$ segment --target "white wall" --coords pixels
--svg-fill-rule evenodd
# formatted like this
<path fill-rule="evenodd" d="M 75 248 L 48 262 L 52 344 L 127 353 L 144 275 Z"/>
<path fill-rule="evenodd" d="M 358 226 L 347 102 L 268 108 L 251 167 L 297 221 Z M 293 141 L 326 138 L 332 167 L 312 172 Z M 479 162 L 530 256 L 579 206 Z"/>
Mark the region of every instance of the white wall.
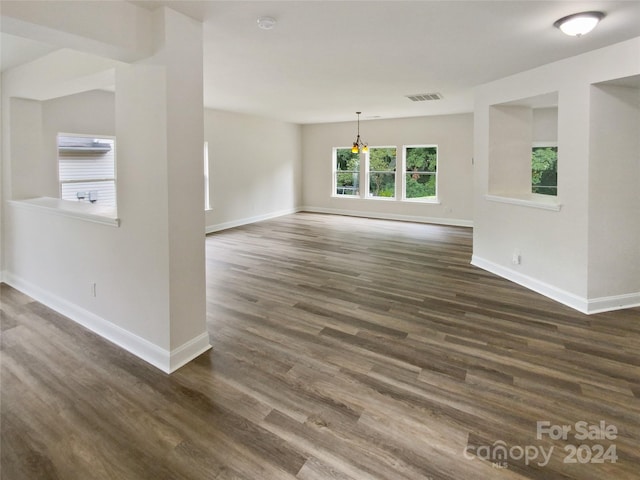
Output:
<path fill-rule="evenodd" d="M 489 142 L 489 193 L 529 193 L 531 189 L 531 164 L 530 159 L 533 140 L 533 110 L 525 106 L 491 106 L 489 113 L 490 117 Z M 517 158 L 524 158 L 528 161 L 513 161 Z"/>
<path fill-rule="evenodd" d="M 162 206 L 152 206 L 167 193 L 157 190 L 162 184 L 153 179 L 162 176 L 166 167 L 156 161 L 163 156 L 164 142 L 157 142 L 158 153 L 139 151 L 138 136 L 153 136 L 153 129 L 148 122 L 138 122 L 138 132 L 132 136 L 117 135 L 119 215 L 123 224 L 118 228 L 93 224 L 31 210 L 9 208 L 7 222 L 7 269 L 11 282 L 18 285 L 21 280 L 28 279 L 28 288 L 36 288 L 50 299 L 50 304 L 64 304 L 85 310 L 153 343 L 169 347 L 168 331 L 152 327 L 151 318 L 165 318 L 170 307 L 166 294 L 167 240 L 160 218 Z M 204 130 L 209 147 L 212 210 L 206 213 L 206 227 L 212 231 L 295 211 L 300 204 L 301 140 L 300 126 L 259 117 L 211 110 L 205 110 Z M 16 199 L 58 195 L 56 135 L 60 132 L 116 136 L 116 94 L 103 91 L 90 91 L 41 102 L 24 99 L 12 99 L 14 128 L 12 184 Z M 126 105 L 141 105 L 140 91 L 127 92 L 119 88 L 120 109 L 127 109 Z M 141 253 L 130 241 L 146 239 L 148 246 Z M 148 92 L 154 82 L 143 81 L 140 88 Z M 93 298 L 90 286 L 97 284 L 97 295 Z M 143 166 L 140 161 L 132 163 L 129 158 L 146 159 Z M 142 126 L 152 128 L 149 132 L 141 130 Z M 129 118 L 134 113 L 121 113 Z M 136 274 L 122 274 L 130 270 Z"/>
<path fill-rule="evenodd" d="M 203 190 L 202 177 L 203 114 L 202 81 L 202 28 L 200 23 L 164 7 L 154 11 L 156 55 L 142 63 L 117 65 L 115 103 L 110 93 L 90 92 L 44 102 L 13 98 L 34 76 L 33 68 L 19 68 L 10 72 L 9 81 L 3 83 L 3 100 L 13 107 L 8 113 L 3 109 L 3 165 L 5 212 L 3 218 L 4 280 L 169 373 L 210 347 L 206 323 Z M 56 208 L 35 208 L 31 202 L 5 201 L 57 193 L 55 133 L 59 132 L 113 134 L 117 137 L 118 206 L 119 228 L 64 214 L 73 201 Z M 43 70 L 43 75 L 56 79 L 56 71 Z M 35 91 L 32 98 L 39 98 L 40 91 Z"/>
<path fill-rule="evenodd" d="M 13 206 L 9 209 L 5 226 L 6 256 L 6 270 L 17 283 L 43 292 L 55 302 L 68 304 L 92 313 L 154 343 L 169 346 L 160 329 L 154 332 L 145 332 L 146 319 L 161 316 L 166 306 L 166 298 L 160 295 L 145 298 L 146 292 L 159 290 L 136 288 L 141 283 L 151 285 L 163 278 L 156 269 L 162 266 L 153 258 L 142 268 L 145 255 L 140 255 L 130 237 L 138 233 L 129 231 L 137 226 L 127 221 L 118 229 Z M 115 134 L 114 95 L 106 92 L 88 92 L 45 102 L 12 98 L 13 109 L 11 113 L 13 193 L 14 199 L 44 196 L 58 197 L 56 133 L 61 132 Z M 24 115 L 26 109 L 32 118 L 39 112 L 40 122 L 23 125 L 17 120 Z M 20 144 L 30 144 L 33 151 L 21 151 Z M 151 245 L 158 246 L 158 240 L 153 240 L 153 234 L 158 232 L 150 231 Z M 122 274 L 134 266 L 137 275 Z M 96 283 L 97 296 L 92 296 L 91 283 Z M 128 194 L 120 188 L 119 196 Z"/>
<path fill-rule="evenodd" d="M 115 240 L 116 231 L 110 227 L 81 224 L 62 218 L 39 215 L 33 212 L 20 212 L 16 215 L 13 208 L 9 210 L 5 227 L 7 255 L 5 269 L 15 277 L 28 280 L 32 285 L 47 286 L 52 295 L 68 299 L 73 303 L 88 309 L 103 312 L 110 302 L 108 293 L 111 288 L 98 272 L 103 272 L 110 262 L 105 265 L 103 251 L 109 243 Z M 58 197 L 56 134 L 60 132 L 115 135 L 114 94 L 105 92 L 88 92 L 45 102 L 16 98 L 10 98 L 11 166 L 10 199 L 22 199 L 43 196 Z M 94 282 L 98 283 L 101 295 L 93 299 L 89 285 Z M 60 271 L 69 275 L 70 281 L 60 281 Z M 76 261 L 78 252 L 82 252 L 82 263 Z"/>
<path fill-rule="evenodd" d="M 301 146 L 301 129 L 299 125 L 249 115 L 206 109 L 205 114 L 205 139 L 209 146 L 211 211 L 206 213 L 206 230 L 210 232 L 268 218 L 295 211 L 300 204 Z"/>
<path fill-rule="evenodd" d="M 471 225 L 473 212 L 472 204 L 473 176 L 473 114 L 452 115 L 365 121 L 360 122 L 361 137 L 371 146 L 398 146 L 399 160 L 404 145 L 436 144 L 438 148 L 438 194 L 439 204 L 433 204 L 381 199 L 343 198 L 332 196 L 332 152 L 334 147 L 350 147 L 356 135 L 356 122 L 303 125 L 303 160 L 302 203 L 304 209 L 325 212 L 462 225 Z"/>
<path fill-rule="evenodd" d="M 4 137 L 4 142 L 9 148 L 5 158 L 13 158 L 21 160 L 10 162 L 5 169 L 6 177 L 3 192 L 6 198 L 20 199 L 38 195 L 39 191 L 45 188 L 46 180 L 38 175 L 33 175 L 43 166 L 41 161 L 43 145 L 42 136 L 42 106 L 40 102 L 21 98 L 8 98 L 4 103 L 8 115 L 7 128 L 9 134 Z M 44 170 L 51 173 L 50 169 Z"/>
<path fill-rule="evenodd" d="M 596 112 L 591 110 L 591 84 L 636 75 L 640 72 L 640 37 L 622 43 L 541 67 L 481 86 L 476 91 L 474 146 L 476 162 L 474 205 L 474 263 L 527 286 L 583 311 L 590 312 L 640 303 L 640 291 L 628 282 L 597 294 L 588 288 L 595 270 L 590 267 L 590 260 L 604 253 L 605 242 L 589 243 L 590 232 L 607 227 L 603 216 L 594 215 L 594 205 L 601 201 L 597 191 L 590 184 L 590 166 L 595 160 L 590 151 L 590 143 L 594 130 L 590 122 Z M 558 92 L 558 186 L 557 211 L 537 207 L 550 205 L 549 199 L 540 200 L 532 197 L 528 205 L 497 202 L 488 197 L 491 160 L 491 106 L 538 96 L 546 96 L 551 92 Z M 625 239 L 625 243 L 640 243 L 635 222 L 618 222 L 615 235 Z M 616 128 L 616 135 L 629 139 L 626 143 L 634 143 L 638 133 L 631 128 Z M 619 116 L 607 115 L 609 125 L 621 125 Z M 516 250 L 521 254 L 521 263 L 516 265 L 511 261 Z M 620 192 L 611 187 L 608 193 L 617 199 Z M 626 207 L 624 215 L 629 218 L 635 207 Z M 637 173 L 630 169 L 629 174 L 637 179 Z M 637 262 L 637 258 L 628 258 L 628 262 Z M 625 162 L 638 162 L 637 158 Z"/>
<path fill-rule="evenodd" d="M 69 133 L 111 136 L 115 136 L 115 97 L 112 92 L 100 91 L 96 90 L 58 98 L 42 102 L 43 119 L 42 126 L 42 155 L 36 158 L 39 163 L 38 168 L 40 180 L 46 183 L 32 196 L 46 196 L 59 197 L 58 172 L 57 165 L 58 161 L 57 140 L 58 133 Z"/>
<path fill-rule="evenodd" d="M 4 157 L 4 146 L 0 144 L 0 282 L 4 281 L 5 260 L 4 259 L 4 192 L 3 192 L 5 183 L 4 178 L 4 162 L 2 161 Z M 0 141 L 4 142 L 3 138 L 5 134 L 4 126 L 5 116 L 4 111 L 7 107 L 4 102 L 5 102 L 3 92 L 3 73 L 0 71 Z"/>
<path fill-rule="evenodd" d="M 96 2 L 37 0 L 33 0 L 26 2 L 2 2 L 2 32 L 30 38 L 58 46 L 125 61 L 132 61 L 147 57 L 153 52 L 153 23 L 151 13 L 146 8 L 123 1 Z"/>
<path fill-rule="evenodd" d="M 115 106 L 114 93 L 103 91 L 90 91 L 41 102 L 22 98 L 11 98 L 8 102 L 11 113 L 11 157 L 21 160 L 12 162 L 10 187 L 6 193 L 10 199 L 20 199 L 44 196 L 59 197 L 57 135 L 62 132 L 95 135 L 115 136 Z"/>
<path fill-rule="evenodd" d="M 591 86 L 591 94 L 589 188 L 592 193 L 589 212 L 589 296 L 596 298 L 640 292 L 640 77 L 638 77 L 635 88 L 624 86 L 602 84 Z"/>
<path fill-rule="evenodd" d="M 534 143 L 557 143 L 558 131 L 558 107 L 547 107 L 545 108 L 533 108 L 533 139 Z"/>

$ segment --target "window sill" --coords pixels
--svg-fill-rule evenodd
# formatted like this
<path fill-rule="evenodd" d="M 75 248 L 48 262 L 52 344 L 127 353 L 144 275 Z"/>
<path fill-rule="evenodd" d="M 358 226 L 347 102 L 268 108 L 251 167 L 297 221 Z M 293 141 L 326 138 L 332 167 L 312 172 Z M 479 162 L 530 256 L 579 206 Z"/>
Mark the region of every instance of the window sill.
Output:
<path fill-rule="evenodd" d="M 120 220 L 117 216 L 116 208 L 96 205 L 88 203 L 71 201 L 48 197 L 41 197 L 23 200 L 13 200 L 9 202 L 12 206 L 42 211 L 50 214 L 68 217 L 115 227 L 119 227 Z"/>
<path fill-rule="evenodd" d="M 494 202 L 516 205 L 553 211 L 560 211 L 562 206 L 558 201 L 557 197 L 537 194 L 486 194 L 484 199 Z"/>
<path fill-rule="evenodd" d="M 440 205 L 441 201 L 435 198 L 431 199 L 399 199 L 395 197 L 380 197 L 372 196 L 362 197 L 358 195 L 345 195 L 333 194 L 330 198 L 343 198 L 347 199 L 368 200 L 378 201 L 395 202 L 399 201 L 405 203 L 413 203 L 435 205 Z"/>
<path fill-rule="evenodd" d="M 414 198 L 410 199 L 408 198 L 401 201 L 405 202 L 414 203 L 429 204 L 440 205 L 441 203 L 438 199 L 434 198 L 426 199 Z"/>
<path fill-rule="evenodd" d="M 373 200 L 390 201 L 394 201 L 398 200 L 394 197 L 373 196 L 372 196 L 368 196 L 364 199 L 369 200 Z"/>
<path fill-rule="evenodd" d="M 333 193 L 332 198 L 349 199 L 361 199 L 363 198 L 359 196 L 361 195 L 346 195 L 338 194 L 334 194 Z"/>

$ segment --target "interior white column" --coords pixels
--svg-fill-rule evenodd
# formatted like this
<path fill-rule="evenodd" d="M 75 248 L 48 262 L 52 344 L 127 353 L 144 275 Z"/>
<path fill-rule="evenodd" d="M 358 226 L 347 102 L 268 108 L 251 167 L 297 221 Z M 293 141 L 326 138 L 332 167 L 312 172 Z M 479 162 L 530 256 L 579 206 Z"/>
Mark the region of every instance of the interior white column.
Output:
<path fill-rule="evenodd" d="M 142 257 L 131 258 L 131 262 L 140 262 L 140 268 L 151 268 L 157 272 L 158 281 L 140 288 L 151 288 L 146 297 L 167 305 L 160 315 L 147 319 L 148 324 L 144 326 L 145 336 L 171 354 L 166 370 L 171 371 L 210 347 L 206 327 L 205 268 L 204 239 L 203 130 L 202 29 L 201 24 L 169 9 L 163 8 L 155 12 L 157 50 L 154 56 L 140 63 L 119 67 L 116 73 L 116 133 L 118 140 L 118 213 L 124 229 L 132 229 L 137 240 L 133 251 Z"/>

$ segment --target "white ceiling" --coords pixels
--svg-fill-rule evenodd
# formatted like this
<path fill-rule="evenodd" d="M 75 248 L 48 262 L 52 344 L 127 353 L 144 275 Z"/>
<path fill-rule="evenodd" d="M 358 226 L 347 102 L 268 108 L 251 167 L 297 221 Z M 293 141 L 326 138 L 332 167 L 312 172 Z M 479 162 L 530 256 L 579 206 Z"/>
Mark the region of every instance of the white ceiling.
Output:
<path fill-rule="evenodd" d="M 56 47 L 30 39 L 16 36 L 5 33 L 0 33 L 0 72 L 5 71 L 22 64 L 29 62 L 56 50 Z"/>
<path fill-rule="evenodd" d="M 513 1 L 456 1 L 243 1 L 140 0 L 132 2 L 150 10 L 165 5 L 204 22 L 204 97 L 206 107 L 266 116 L 296 123 L 312 123 L 355 120 L 355 111 L 363 111 L 362 118 L 385 118 L 468 112 L 473 110 L 473 87 L 521 71 L 635 37 L 640 36 L 640 1 Z M 581 38 L 568 37 L 552 26 L 554 21 L 570 13 L 599 9 L 607 15 L 592 33 Z M 412 102 L 404 95 L 438 92 L 445 98 L 437 101 Z M 277 18 L 277 24 L 272 31 L 258 29 L 256 18 L 265 15 Z"/>

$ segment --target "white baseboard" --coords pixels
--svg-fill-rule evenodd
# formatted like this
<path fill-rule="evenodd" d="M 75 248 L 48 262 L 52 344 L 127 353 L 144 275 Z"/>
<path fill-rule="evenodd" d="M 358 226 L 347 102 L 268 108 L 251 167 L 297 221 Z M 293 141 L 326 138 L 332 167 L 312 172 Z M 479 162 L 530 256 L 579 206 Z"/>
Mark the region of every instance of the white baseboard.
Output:
<path fill-rule="evenodd" d="M 5 271 L 3 277 L 5 283 L 22 292 L 37 301 L 99 335 L 166 373 L 171 373 L 206 351 L 211 348 L 208 334 L 205 332 L 172 351 L 166 350 L 79 306 L 13 274 Z"/>
<path fill-rule="evenodd" d="M 168 370 L 163 370 L 167 373 L 171 373 L 177 370 L 208 350 L 212 348 L 209 339 L 209 335 L 207 332 L 203 332 L 202 334 L 185 343 L 181 346 L 171 351 L 169 361 Z"/>
<path fill-rule="evenodd" d="M 585 314 L 592 314 L 640 306 L 640 292 L 632 294 L 628 294 L 590 299 L 579 296 L 506 267 L 500 265 L 477 256 L 473 254 L 471 264 L 485 270 L 518 284 L 581 312 Z"/>
<path fill-rule="evenodd" d="M 640 292 L 606 297 L 601 297 L 588 300 L 588 313 L 592 314 L 629 308 L 640 307 Z"/>
<path fill-rule="evenodd" d="M 365 211 L 356 211 L 318 207 L 304 206 L 252 217 L 248 217 L 236 220 L 208 226 L 204 229 L 206 234 L 270 219 L 299 212 L 319 213 L 350 216 L 388 220 L 393 220 L 413 222 L 468 227 L 473 227 L 473 222 L 469 220 L 438 217 L 432 217 L 416 216 Z"/>
<path fill-rule="evenodd" d="M 430 217 L 409 215 L 386 213 L 367 211 L 361 211 L 338 209 L 319 207 L 304 206 L 299 209 L 300 211 L 351 216 L 388 220 L 394 220 L 421 223 L 437 224 L 444 225 L 468 227 L 473 227 L 473 221 L 469 220 L 440 217 Z"/>
<path fill-rule="evenodd" d="M 240 219 L 207 226 L 205 228 L 205 233 L 207 234 L 232 228 L 262 221 L 282 216 L 299 212 L 300 208 L 292 208 L 290 209 L 282 210 L 252 217 L 247 217 Z"/>

